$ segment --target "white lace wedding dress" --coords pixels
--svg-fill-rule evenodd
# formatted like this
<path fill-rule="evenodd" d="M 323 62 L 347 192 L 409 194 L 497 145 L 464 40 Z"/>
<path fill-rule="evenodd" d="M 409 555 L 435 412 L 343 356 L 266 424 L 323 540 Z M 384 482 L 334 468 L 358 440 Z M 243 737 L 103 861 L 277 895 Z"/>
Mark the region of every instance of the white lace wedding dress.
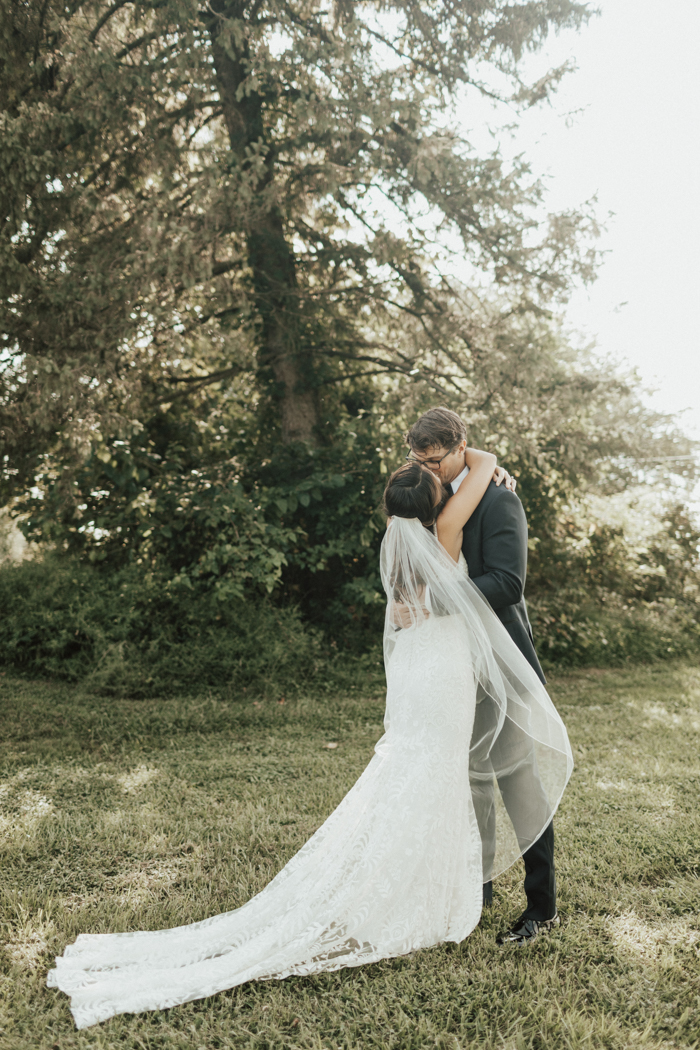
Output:
<path fill-rule="evenodd" d="M 426 613 L 426 577 L 439 588 L 423 565 L 419 572 L 412 626 L 395 633 L 390 613 L 387 618 L 387 696 L 385 732 L 363 774 L 329 818 L 262 892 L 237 910 L 186 926 L 162 931 L 80 935 L 48 974 L 48 984 L 69 994 L 77 1028 L 84 1028 L 120 1013 L 160 1009 L 213 994 L 248 981 L 329 971 L 402 955 L 424 947 L 465 938 L 479 921 L 482 899 L 481 841 L 470 788 L 469 751 L 479 676 L 474 627 L 455 605 L 447 609 L 449 587 L 442 589 L 438 614 Z M 424 529 L 410 535 L 417 566 L 422 543 L 435 555 Z M 456 567 L 437 554 L 441 572 L 456 578 Z M 396 583 L 384 573 L 388 591 Z M 397 542 L 401 527 L 392 530 Z"/>

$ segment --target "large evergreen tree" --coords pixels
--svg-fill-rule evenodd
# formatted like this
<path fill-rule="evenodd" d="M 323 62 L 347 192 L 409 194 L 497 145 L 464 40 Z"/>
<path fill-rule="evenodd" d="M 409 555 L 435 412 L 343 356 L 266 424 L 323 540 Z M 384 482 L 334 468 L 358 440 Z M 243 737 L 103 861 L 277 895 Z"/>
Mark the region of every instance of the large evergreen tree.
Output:
<path fill-rule="evenodd" d="M 127 436 L 160 401 L 195 398 L 209 384 L 222 391 L 235 379 L 273 441 L 323 442 L 338 386 L 347 375 L 418 374 L 441 397 L 470 390 L 462 380 L 490 347 L 480 304 L 434 265 L 439 234 L 457 235 L 476 283 L 508 290 L 507 311 L 539 308 L 565 293 L 573 275 L 590 276 L 590 258 L 576 244 L 584 219 L 573 214 L 537 224 L 540 189 L 523 164 L 507 167 L 496 154 L 480 158 L 444 116 L 456 97 L 468 92 L 506 93 L 522 107 L 547 98 L 562 72 L 556 69 L 532 84 L 521 83 L 516 62 L 552 31 L 584 20 L 587 6 L 569 0 L 333 3 L 310 0 L 111 0 L 71 3 L 1 0 L 0 87 L 2 110 L 0 282 L 5 303 L 0 427 L 19 485 L 30 479 L 40 457 L 50 450 L 65 467 L 99 444 L 101 434 Z"/>

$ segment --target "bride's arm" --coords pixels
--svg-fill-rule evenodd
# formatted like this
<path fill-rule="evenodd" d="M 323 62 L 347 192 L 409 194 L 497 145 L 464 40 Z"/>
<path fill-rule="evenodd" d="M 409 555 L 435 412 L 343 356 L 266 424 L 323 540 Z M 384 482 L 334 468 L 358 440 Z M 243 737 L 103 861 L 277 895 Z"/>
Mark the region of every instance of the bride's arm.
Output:
<path fill-rule="evenodd" d="M 458 561 L 461 547 L 463 527 L 469 519 L 484 495 L 493 476 L 498 461 L 493 454 L 478 450 L 467 448 L 465 455 L 465 462 L 469 469 L 468 475 L 460 485 L 458 491 L 450 498 L 437 519 L 437 533 L 439 541 L 454 560 Z"/>

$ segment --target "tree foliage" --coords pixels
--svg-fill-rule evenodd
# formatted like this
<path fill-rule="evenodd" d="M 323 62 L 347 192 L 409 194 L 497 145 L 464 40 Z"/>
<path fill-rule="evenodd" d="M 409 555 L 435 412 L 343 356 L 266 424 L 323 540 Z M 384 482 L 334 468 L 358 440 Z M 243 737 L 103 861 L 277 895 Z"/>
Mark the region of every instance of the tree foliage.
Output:
<path fill-rule="evenodd" d="M 23 480 L 30 475 L 38 456 L 50 449 L 64 465 L 85 455 L 106 427 L 127 435 L 155 405 L 173 397 L 191 399 L 211 383 L 222 389 L 235 378 L 266 412 L 264 429 L 274 440 L 321 443 L 347 376 L 421 374 L 436 393 L 459 392 L 464 361 L 481 349 L 473 299 L 435 265 L 439 234 L 452 233 L 471 272 L 507 290 L 524 308 L 564 294 L 573 274 L 590 275 L 591 256 L 580 252 L 576 235 L 586 224 L 580 215 L 556 216 L 543 225 L 534 212 L 542 191 L 523 162 L 508 168 L 496 154 L 479 158 L 443 115 L 459 92 L 507 90 L 524 106 L 546 97 L 562 73 L 555 70 L 531 86 L 517 78 L 517 59 L 551 31 L 586 18 L 586 6 L 562 0 L 514 4 L 496 0 L 455 3 L 338 3 L 330 6 L 299 0 L 215 0 L 209 7 L 185 0 L 39 5 L 3 0 L 1 181 L 5 208 L 0 276 L 6 300 L 2 429 Z"/>

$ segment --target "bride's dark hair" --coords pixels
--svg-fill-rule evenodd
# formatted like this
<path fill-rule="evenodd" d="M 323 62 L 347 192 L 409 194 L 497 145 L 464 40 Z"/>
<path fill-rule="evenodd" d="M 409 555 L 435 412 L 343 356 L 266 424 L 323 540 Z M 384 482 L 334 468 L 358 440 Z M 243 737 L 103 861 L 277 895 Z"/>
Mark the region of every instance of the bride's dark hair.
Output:
<path fill-rule="evenodd" d="M 418 518 L 424 526 L 428 527 L 433 525 L 449 496 L 448 490 L 443 487 L 437 476 L 427 468 L 416 462 L 408 462 L 393 472 L 388 481 L 383 498 L 383 507 L 387 515 L 405 518 Z"/>

